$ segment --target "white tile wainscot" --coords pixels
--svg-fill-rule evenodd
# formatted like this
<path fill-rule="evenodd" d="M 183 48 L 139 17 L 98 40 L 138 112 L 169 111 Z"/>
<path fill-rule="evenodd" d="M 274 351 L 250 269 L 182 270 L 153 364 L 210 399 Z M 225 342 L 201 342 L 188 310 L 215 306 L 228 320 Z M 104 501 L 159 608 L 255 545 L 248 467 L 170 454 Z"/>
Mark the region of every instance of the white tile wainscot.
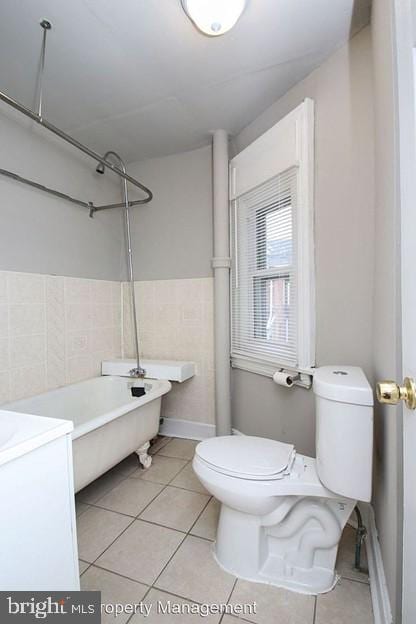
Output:
<path fill-rule="evenodd" d="M 0 403 L 27 397 L 100 374 L 101 360 L 121 356 L 121 286 L 120 282 L 13 272 L 0 272 Z"/>
<path fill-rule="evenodd" d="M 128 284 L 119 282 L 0 271 L 0 404 L 27 397 L 101 374 L 100 361 L 122 357 L 134 357 L 131 317 Z M 172 390 L 163 400 L 162 413 L 174 435 L 201 437 L 212 435 L 214 421 L 213 278 L 136 281 L 136 293 L 141 354 L 146 359 L 190 360 L 196 363 L 196 376 L 180 384 L 174 382 Z"/>
<path fill-rule="evenodd" d="M 158 359 L 190 360 L 196 362 L 196 376 L 180 384 L 174 383 L 171 392 L 165 396 L 162 405 L 162 417 L 167 418 L 202 423 L 211 425 L 215 423 L 214 390 L 213 299 L 213 278 L 158 280 L 136 282 L 136 296 L 141 354 L 144 358 Z M 132 321 L 129 300 L 129 284 L 123 283 L 123 357 L 134 357 L 132 334 Z"/>

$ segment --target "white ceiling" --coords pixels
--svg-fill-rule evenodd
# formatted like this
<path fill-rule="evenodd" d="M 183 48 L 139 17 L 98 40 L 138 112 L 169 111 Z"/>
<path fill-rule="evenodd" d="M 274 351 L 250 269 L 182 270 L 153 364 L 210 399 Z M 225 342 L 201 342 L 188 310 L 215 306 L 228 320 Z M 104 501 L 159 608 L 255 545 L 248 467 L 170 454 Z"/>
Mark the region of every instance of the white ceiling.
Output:
<path fill-rule="evenodd" d="M 309 73 L 355 32 L 369 21 L 371 0 L 248 0 L 248 7 L 235 28 L 223 37 L 209 38 L 199 33 L 184 14 L 179 0 L 0 0 L 0 89 L 25 104 L 33 107 L 41 39 L 40 18 L 48 18 L 54 25 L 48 36 L 46 71 L 44 85 L 44 116 L 96 150 L 116 149 L 128 162 L 192 149 L 207 143 L 212 130 L 221 127 L 233 134 L 237 133 L 293 85 Z"/>

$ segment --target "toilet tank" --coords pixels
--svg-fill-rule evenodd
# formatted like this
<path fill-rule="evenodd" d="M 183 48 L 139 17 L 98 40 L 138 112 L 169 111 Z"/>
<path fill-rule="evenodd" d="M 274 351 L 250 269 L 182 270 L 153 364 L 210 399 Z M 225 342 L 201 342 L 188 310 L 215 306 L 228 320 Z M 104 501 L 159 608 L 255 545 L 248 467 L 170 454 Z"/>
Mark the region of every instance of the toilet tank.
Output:
<path fill-rule="evenodd" d="M 344 366 L 326 366 L 316 369 L 313 381 L 313 390 L 315 395 L 316 413 L 316 464 L 319 477 L 322 483 L 333 492 L 349 498 L 368 502 L 371 501 L 373 441 L 373 390 L 360 367 Z"/>

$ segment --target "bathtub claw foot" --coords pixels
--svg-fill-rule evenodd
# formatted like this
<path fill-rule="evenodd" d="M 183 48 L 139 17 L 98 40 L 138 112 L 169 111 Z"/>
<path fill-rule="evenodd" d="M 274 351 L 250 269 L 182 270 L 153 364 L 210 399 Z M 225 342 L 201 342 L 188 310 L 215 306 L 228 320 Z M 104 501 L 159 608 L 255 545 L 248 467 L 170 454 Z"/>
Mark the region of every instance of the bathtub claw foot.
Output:
<path fill-rule="evenodd" d="M 148 454 L 148 450 L 150 446 L 150 442 L 147 442 L 140 447 L 140 448 L 135 451 L 138 457 L 140 463 L 144 469 L 146 469 L 150 467 L 152 462 L 152 456 Z"/>

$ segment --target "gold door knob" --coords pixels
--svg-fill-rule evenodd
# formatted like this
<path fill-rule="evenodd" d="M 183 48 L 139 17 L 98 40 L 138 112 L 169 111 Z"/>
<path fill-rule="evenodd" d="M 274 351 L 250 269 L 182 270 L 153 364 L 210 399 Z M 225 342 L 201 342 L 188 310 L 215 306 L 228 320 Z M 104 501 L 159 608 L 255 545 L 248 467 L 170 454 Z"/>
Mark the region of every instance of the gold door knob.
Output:
<path fill-rule="evenodd" d="M 389 380 L 378 382 L 376 386 L 376 390 L 377 398 L 380 403 L 396 405 L 401 401 L 404 401 L 406 405 L 409 409 L 416 409 L 416 386 L 413 378 L 406 377 L 404 380 L 403 385 L 399 385 L 394 381 Z"/>

